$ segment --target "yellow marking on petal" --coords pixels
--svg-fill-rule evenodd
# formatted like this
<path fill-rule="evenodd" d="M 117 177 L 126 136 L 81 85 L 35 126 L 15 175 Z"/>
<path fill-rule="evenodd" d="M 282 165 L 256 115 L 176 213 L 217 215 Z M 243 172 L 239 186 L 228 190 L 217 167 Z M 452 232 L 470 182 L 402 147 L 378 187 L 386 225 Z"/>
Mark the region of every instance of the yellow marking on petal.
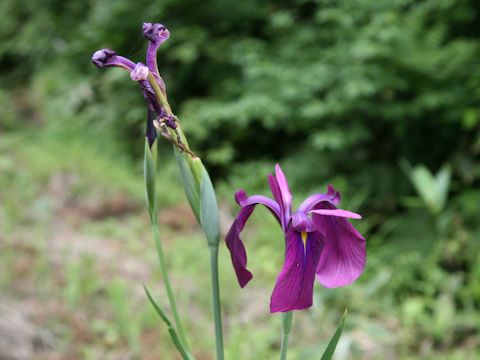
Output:
<path fill-rule="evenodd" d="M 306 253 L 306 248 L 307 236 L 307 232 L 301 232 L 301 235 L 304 246 L 304 250 Z"/>

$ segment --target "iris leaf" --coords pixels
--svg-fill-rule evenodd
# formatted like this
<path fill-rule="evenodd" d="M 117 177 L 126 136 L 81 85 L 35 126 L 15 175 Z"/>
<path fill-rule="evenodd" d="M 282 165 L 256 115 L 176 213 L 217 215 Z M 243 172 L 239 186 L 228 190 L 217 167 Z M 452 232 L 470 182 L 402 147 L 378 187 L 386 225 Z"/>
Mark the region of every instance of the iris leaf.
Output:
<path fill-rule="evenodd" d="M 338 327 L 336 331 L 330 341 L 324 353 L 321 358 L 321 360 L 328 360 L 332 359 L 334 353 L 338 342 L 342 333 L 344 326 L 345 319 L 347 314 L 347 310 L 345 310 L 344 314 Z"/>
<path fill-rule="evenodd" d="M 146 138 L 145 141 L 144 170 L 147 207 L 152 221 L 156 223 L 157 204 L 155 184 L 156 166 L 157 140 L 154 142 L 151 149 Z"/>
<path fill-rule="evenodd" d="M 166 315 L 154 300 L 146 286 L 143 283 L 143 286 L 149 300 L 157 313 L 167 326 L 167 328 L 173 342 L 182 356 L 183 359 L 188 360 L 194 360 L 193 356 L 187 351 L 182 344 L 176 331 L 171 322 Z"/>

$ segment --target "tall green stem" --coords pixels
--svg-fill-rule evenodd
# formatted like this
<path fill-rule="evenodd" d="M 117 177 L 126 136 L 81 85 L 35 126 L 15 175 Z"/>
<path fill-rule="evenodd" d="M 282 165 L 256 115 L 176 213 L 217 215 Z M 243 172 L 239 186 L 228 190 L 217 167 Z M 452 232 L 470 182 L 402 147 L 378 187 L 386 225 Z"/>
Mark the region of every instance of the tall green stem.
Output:
<path fill-rule="evenodd" d="M 166 267 L 164 254 L 161 242 L 158 225 L 157 221 L 152 221 L 152 228 L 154 236 L 156 248 L 164 281 L 165 286 L 177 329 L 181 340 L 185 349 L 190 353 L 190 350 L 188 344 L 180 319 L 177 309 L 175 300 L 169 279 Z"/>
<path fill-rule="evenodd" d="M 222 323 L 221 319 L 220 296 L 219 291 L 218 268 L 218 246 L 209 246 L 210 258 L 210 266 L 212 289 L 213 306 L 216 348 L 217 360 L 223 360 L 224 358 L 223 346 Z"/>
<path fill-rule="evenodd" d="M 173 293 L 168 276 L 160 235 L 157 218 L 157 211 L 158 207 L 155 182 L 157 163 L 157 142 L 155 141 L 150 149 L 147 139 L 145 145 L 144 169 L 145 183 L 146 200 L 156 247 L 165 286 L 179 336 L 185 350 L 190 352 L 177 309 Z"/>
<path fill-rule="evenodd" d="M 291 310 L 290 312 L 288 312 L 282 313 L 282 325 L 283 329 L 282 338 L 281 349 L 280 360 L 285 360 L 287 359 L 287 355 L 289 336 L 291 330 L 293 313 Z"/>

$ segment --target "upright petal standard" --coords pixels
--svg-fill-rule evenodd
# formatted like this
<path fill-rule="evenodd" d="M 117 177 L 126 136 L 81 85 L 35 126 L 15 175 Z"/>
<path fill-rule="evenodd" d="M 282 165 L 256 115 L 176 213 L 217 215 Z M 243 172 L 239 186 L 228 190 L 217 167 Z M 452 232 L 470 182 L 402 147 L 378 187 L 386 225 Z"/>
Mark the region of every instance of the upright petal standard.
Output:
<path fill-rule="evenodd" d="M 243 190 L 237 190 L 235 197 L 237 203 L 242 207 L 226 237 L 226 242 L 240 286 L 244 287 L 253 276 L 247 268 L 247 256 L 243 242 L 240 238 L 240 234 L 257 204 L 264 205 L 276 218 L 285 235 L 285 256 L 284 265 L 277 279 L 271 298 L 270 309 L 271 313 L 305 309 L 312 305 L 314 281 L 315 277 L 323 286 L 331 288 L 348 285 L 360 276 L 365 266 L 366 260 L 365 240 L 346 218 L 361 219 L 361 215 L 335 207 L 340 201 L 340 194 L 329 184 L 327 194 L 315 194 L 308 197 L 292 215 L 292 198 L 286 178 L 278 163 L 275 169 L 275 176 L 267 175 L 274 200 L 259 194 L 247 197 Z"/>

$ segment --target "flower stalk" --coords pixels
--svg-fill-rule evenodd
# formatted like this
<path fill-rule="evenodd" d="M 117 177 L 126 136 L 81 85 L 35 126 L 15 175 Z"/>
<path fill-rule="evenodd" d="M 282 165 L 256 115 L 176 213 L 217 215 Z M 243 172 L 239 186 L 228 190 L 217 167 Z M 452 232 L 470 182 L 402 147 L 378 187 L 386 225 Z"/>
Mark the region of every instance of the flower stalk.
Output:
<path fill-rule="evenodd" d="M 182 344 L 185 349 L 190 352 L 189 346 L 185 334 L 178 312 L 174 296 L 169 279 L 167 270 L 165 262 L 165 259 L 160 237 L 158 223 L 152 223 L 152 228 L 159 261 L 164 282 L 174 319 L 179 336 Z"/>
<path fill-rule="evenodd" d="M 218 271 L 218 244 L 220 239 L 218 209 L 214 189 L 207 171 L 201 161 L 190 149 L 184 133 L 168 102 L 163 81 L 157 82 L 161 78 L 159 74 L 156 59 L 153 55 L 156 51 L 158 44 L 164 41 L 161 34 L 165 34 L 166 29 L 159 27 L 160 31 L 156 30 L 160 37 L 152 36 L 152 31 L 157 25 L 144 24 L 144 36 L 151 41 L 148 52 L 147 63 L 149 67 L 148 81 L 153 89 L 157 100 L 164 110 L 167 116 L 174 116 L 175 127 L 170 126 L 168 130 L 171 136 L 165 136 L 163 129 L 159 121 L 153 122 L 160 134 L 172 141 L 174 147 L 187 154 L 176 154 L 178 164 L 181 172 L 189 172 L 194 181 L 186 181 L 182 173 L 183 185 L 191 206 L 205 234 L 209 248 L 211 283 L 212 281 L 212 305 L 213 309 L 217 360 L 224 360 L 220 298 Z M 197 196 L 188 196 L 196 192 Z"/>
<path fill-rule="evenodd" d="M 293 317 L 293 311 L 288 311 L 290 312 L 286 312 L 282 313 L 282 330 L 283 328 L 280 356 L 280 360 L 286 360 L 287 358 L 288 345 L 290 332 L 291 332 Z"/>
<path fill-rule="evenodd" d="M 170 282 L 166 265 L 165 258 L 160 236 L 157 216 L 158 204 L 155 185 L 156 181 L 157 156 L 156 152 L 157 148 L 157 141 L 155 141 L 151 149 L 146 139 L 145 149 L 144 166 L 145 183 L 147 206 L 149 212 L 153 235 L 164 283 L 175 323 L 181 342 L 187 352 L 190 352 L 188 344 L 178 312 L 175 299 Z"/>
<path fill-rule="evenodd" d="M 210 264 L 210 268 L 212 288 L 212 304 L 213 308 L 214 320 L 215 335 L 216 343 L 216 352 L 217 360 L 223 360 L 224 358 L 223 346 L 222 323 L 221 318 L 220 295 L 218 273 L 218 246 L 209 246 Z"/>

